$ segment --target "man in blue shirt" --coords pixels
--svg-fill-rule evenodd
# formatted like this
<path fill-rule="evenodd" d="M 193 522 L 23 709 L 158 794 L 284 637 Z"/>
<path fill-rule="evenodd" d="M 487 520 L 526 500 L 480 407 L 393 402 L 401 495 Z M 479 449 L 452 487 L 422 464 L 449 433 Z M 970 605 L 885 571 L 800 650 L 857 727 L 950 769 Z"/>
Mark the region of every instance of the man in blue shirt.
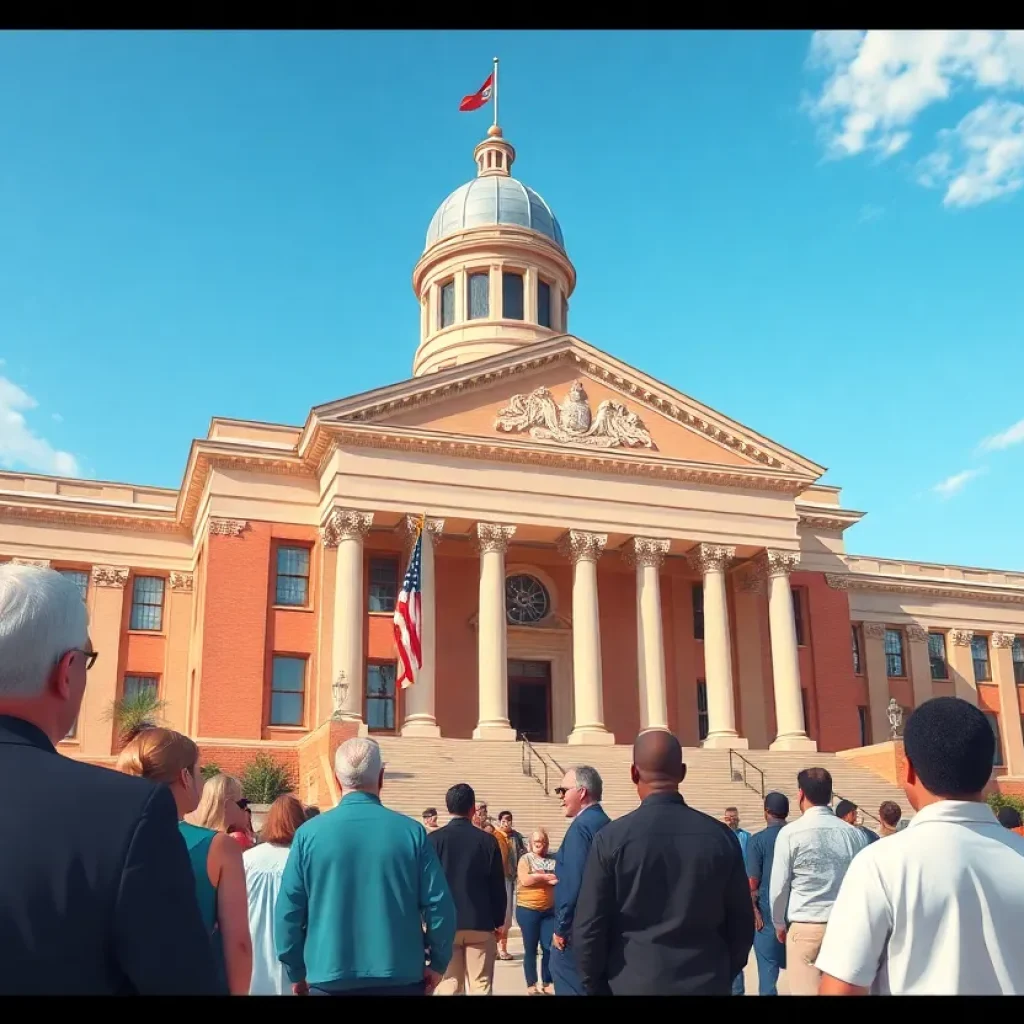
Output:
<path fill-rule="evenodd" d="M 451 958 L 456 926 L 456 908 L 435 850 L 422 824 L 382 806 L 379 795 L 385 771 L 377 742 L 366 738 L 352 738 L 338 748 L 334 768 L 343 793 L 339 806 L 304 823 L 297 831 L 288 857 L 275 910 L 276 949 L 297 995 L 425 995 L 437 985 Z"/>
<path fill-rule="evenodd" d="M 740 828 L 740 819 L 738 810 L 734 805 L 726 808 L 723 817 L 724 823 L 730 828 L 740 844 L 741 853 L 746 857 L 747 843 L 751 837 L 749 832 L 744 829 Z M 735 996 L 741 996 L 745 994 L 745 986 L 743 973 L 742 972 L 734 979 L 731 994 Z"/>
<path fill-rule="evenodd" d="M 786 967 L 786 947 L 777 937 L 772 921 L 769 896 L 772 865 L 776 841 L 789 813 L 789 802 L 785 794 L 770 792 L 765 796 L 764 810 L 767 827 L 762 831 L 750 837 L 746 845 L 745 859 L 755 917 L 754 949 L 758 970 L 759 996 L 777 996 L 777 983 L 779 972 Z"/>
<path fill-rule="evenodd" d="M 584 870 L 594 837 L 610 820 L 600 805 L 603 789 L 602 777 L 590 766 L 577 766 L 566 773 L 555 793 L 561 797 L 566 817 L 573 818 L 555 858 L 557 883 L 555 891 L 556 918 L 550 958 L 550 967 L 556 995 L 582 996 L 586 995 L 577 971 L 571 940 L 571 933 Z"/>

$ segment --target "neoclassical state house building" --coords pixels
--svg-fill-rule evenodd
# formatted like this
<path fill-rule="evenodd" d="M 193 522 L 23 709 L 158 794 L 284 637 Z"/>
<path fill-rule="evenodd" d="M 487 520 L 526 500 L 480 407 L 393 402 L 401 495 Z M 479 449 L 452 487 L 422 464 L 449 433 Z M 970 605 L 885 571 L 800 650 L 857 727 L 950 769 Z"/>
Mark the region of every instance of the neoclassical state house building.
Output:
<path fill-rule="evenodd" d="M 668 726 L 689 746 L 838 751 L 889 738 L 889 700 L 909 709 L 932 695 L 956 693 L 982 706 L 1000 737 L 1000 760 L 1011 776 L 1024 776 L 1021 705 L 1024 659 L 1024 574 L 848 556 L 843 536 L 863 515 L 842 506 L 839 488 L 818 483 L 825 469 L 569 334 L 569 302 L 577 279 L 557 220 L 543 198 L 510 175 L 516 152 L 494 127 L 475 151 L 477 175 L 446 198 L 434 216 L 412 278 L 420 309 L 420 338 L 410 380 L 315 407 L 300 427 L 214 418 L 207 437 L 193 441 L 180 490 L 10 473 L 0 474 L 0 557 L 48 564 L 75 578 L 88 605 L 98 659 L 67 753 L 103 763 L 117 748 L 111 705 L 125 693 L 156 691 L 169 724 L 190 734 L 223 766 L 263 749 L 290 760 L 335 711 L 357 729 L 502 742 L 519 736 L 572 744 L 630 743 L 641 728 Z M 423 555 L 424 667 L 416 687 L 396 693 L 392 614 L 408 555 L 409 523 L 427 513 Z"/>

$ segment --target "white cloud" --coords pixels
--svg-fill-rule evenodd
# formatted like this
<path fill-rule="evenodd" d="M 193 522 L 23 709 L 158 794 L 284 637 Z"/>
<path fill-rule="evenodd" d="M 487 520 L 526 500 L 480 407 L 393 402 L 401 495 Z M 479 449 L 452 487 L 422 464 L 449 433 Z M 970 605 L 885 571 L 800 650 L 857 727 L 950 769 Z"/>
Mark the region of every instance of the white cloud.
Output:
<path fill-rule="evenodd" d="M 28 426 L 24 413 L 37 407 L 36 400 L 7 378 L 0 376 L 0 465 L 8 469 L 20 468 L 66 476 L 78 476 L 80 471 L 76 459 L 68 452 L 57 450 Z"/>
<path fill-rule="evenodd" d="M 883 161 L 901 151 L 910 143 L 913 121 L 929 106 L 948 99 L 959 86 L 998 92 L 1024 89 L 1024 31 L 965 30 L 901 31 L 890 30 L 848 31 L 816 32 L 812 38 L 808 65 L 826 76 L 819 95 L 808 103 L 809 110 L 821 126 L 829 155 L 838 159 L 874 150 Z M 1020 156 L 1020 122 L 1014 109 L 1021 105 L 989 98 L 951 131 L 941 132 L 939 148 L 925 167 L 924 179 L 947 185 L 946 205 L 973 205 L 1017 189 L 1024 157 Z"/>
<path fill-rule="evenodd" d="M 949 477 L 933 487 L 933 491 L 945 499 L 951 498 L 962 490 L 969 481 L 987 472 L 983 467 L 979 469 L 968 469 Z"/>
<path fill-rule="evenodd" d="M 1024 419 L 1021 419 L 1004 431 L 983 440 L 979 446 L 981 451 L 998 451 L 1014 446 L 1024 441 Z"/>

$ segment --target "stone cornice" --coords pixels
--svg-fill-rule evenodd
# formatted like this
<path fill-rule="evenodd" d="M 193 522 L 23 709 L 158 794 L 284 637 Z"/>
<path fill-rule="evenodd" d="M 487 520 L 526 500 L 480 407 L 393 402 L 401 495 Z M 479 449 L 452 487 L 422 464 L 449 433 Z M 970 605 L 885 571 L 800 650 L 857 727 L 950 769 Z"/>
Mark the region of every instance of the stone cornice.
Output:
<path fill-rule="evenodd" d="M 881 576 L 853 573 L 839 574 L 826 574 L 826 583 L 833 589 L 908 594 L 917 596 L 1007 604 L 1024 604 L 1024 588 L 1019 589 L 993 585 L 986 586 L 958 581 L 915 580 L 903 577 Z"/>
<path fill-rule="evenodd" d="M 45 495 L 26 494 L 27 504 L 14 504 L 8 501 L 0 502 L 0 521 L 9 520 L 49 523 L 59 527 L 75 527 L 113 529 L 121 531 L 168 534 L 182 534 L 187 532 L 177 521 L 173 510 L 168 510 L 165 515 L 142 512 L 133 513 L 122 506 L 105 506 L 91 507 L 75 503 L 74 499 L 58 495 L 48 502 Z"/>
<path fill-rule="evenodd" d="M 614 453 L 497 437 L 490 439 L 385 425 L 337 422 L 320 424 L 305 455 L 313 471 L 320 473 L 336 447 L 349 447 L 425 453 L 440 457 L 466 458 L 525 465 L 681 482 L 708 486 L 763 490 L 794 495 L 806 488 L 807 478 L 786 472 L 754 466 L 717 466 L 619 450 Z"/>
<path fill-rule="evenodd" d="M 50 560 L 46 559 L 39 559 L 19 557 L 15 557 L 11 559 L 11 563 L 16 565 L 29 566 L 40 568 L 49 568 L 51 564 Z"/>
<path fill-rule="evenodd" d="M 822 507 L 815 505 L 811 506 L 798 501 L 795 506 L 800 526 L 808 529 L 841 532 L 856 524 L 864 517 L 864 513 L 858 511 L 843 509 L 839 507 Z"/>

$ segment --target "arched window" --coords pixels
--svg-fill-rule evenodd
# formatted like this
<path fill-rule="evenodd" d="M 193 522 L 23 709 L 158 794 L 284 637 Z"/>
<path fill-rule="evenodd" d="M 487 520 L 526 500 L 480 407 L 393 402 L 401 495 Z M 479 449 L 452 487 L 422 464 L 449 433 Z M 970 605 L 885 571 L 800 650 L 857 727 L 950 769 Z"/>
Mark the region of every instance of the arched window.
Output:
<path fill-rule="evenodd" d="M 544 619 L 550 611 L 550 597 L 544 585 L 535 577 L 527 575 L 513 575 L 506 578 L 506 614 L 507 622 L 512 625 L 532 625 Z"/>

